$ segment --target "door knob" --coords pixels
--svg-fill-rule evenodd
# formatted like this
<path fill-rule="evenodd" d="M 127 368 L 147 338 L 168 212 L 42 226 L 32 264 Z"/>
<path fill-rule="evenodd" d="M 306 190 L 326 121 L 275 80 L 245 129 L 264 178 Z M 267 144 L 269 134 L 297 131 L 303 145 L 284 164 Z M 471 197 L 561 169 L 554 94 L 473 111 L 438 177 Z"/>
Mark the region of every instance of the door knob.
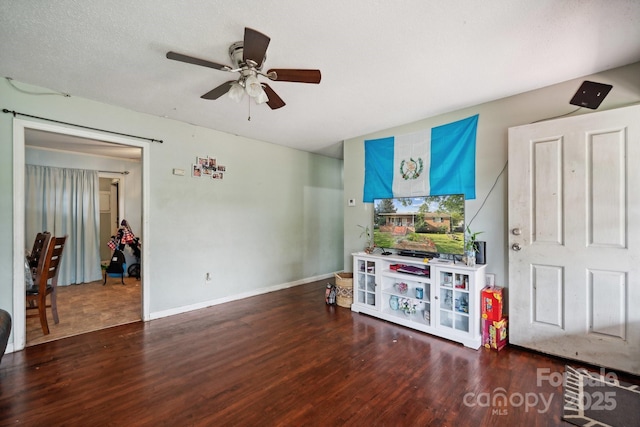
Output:
<path fill-rule="evenodd" d="M 514 243 L 514 245 L 513 243 L 511 247 L 512 249 L 512 250 L 516 251 L 520 251 L 521 249 L 521 247 L 519 243 Z"/>

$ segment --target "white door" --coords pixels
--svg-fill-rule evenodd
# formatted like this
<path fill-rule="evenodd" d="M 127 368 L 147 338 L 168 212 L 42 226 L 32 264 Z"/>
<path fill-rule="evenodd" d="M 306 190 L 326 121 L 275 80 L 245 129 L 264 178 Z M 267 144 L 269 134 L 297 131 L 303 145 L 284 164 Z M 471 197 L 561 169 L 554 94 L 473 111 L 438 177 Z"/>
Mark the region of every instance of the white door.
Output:
<path fill-rule="evenodd" d="M 543 352 L 640 375 L 640 106 L 629 107 L 517 127 L 509 129 L 509 331 L 511 343 Z"/>

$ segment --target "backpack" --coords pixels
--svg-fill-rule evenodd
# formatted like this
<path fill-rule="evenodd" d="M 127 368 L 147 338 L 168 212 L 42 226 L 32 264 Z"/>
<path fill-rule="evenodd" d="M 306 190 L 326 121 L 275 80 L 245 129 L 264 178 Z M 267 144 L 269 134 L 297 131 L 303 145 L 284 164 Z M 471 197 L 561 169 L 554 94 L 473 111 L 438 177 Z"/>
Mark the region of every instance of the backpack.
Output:
<path fill-rule="evenodd" d="M 111 257 L 111 260 L 107 268 L 106 272 L 112 274 L 123 274 L 124 272 L 125 257 L 122 251 L 118 249 L 115 249 Z"/>

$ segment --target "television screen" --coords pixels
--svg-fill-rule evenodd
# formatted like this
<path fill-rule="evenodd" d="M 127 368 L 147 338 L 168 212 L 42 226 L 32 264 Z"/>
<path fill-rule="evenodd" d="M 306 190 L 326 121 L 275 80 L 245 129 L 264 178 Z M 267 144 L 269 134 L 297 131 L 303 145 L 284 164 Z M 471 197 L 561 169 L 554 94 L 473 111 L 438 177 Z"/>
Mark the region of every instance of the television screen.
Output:
<path fill-rule="evenodd" d="M 465 199 L 463 194 L 450 195 L 379 199 L 374 200 L 374 241 L 375 245 L 384 249 L 395 249 L 400 255 L 433 256 L 439 254 L 447 254 L 464 255 L 464 228 L 465 220 L 464 215 Z"/>

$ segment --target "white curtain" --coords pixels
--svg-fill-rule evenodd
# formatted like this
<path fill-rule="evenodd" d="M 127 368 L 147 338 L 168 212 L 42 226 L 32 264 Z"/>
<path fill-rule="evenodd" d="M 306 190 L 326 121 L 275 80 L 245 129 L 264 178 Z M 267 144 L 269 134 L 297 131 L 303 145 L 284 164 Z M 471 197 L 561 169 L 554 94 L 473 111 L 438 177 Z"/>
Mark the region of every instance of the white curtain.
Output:
<path fill-rule="evenodd" d="M 25 172 L 25 239 L 28 251 L 38 232 L 49 231 L 54 236 L 68 236 L 65 246 L 58 278 L 58 285 L 78 284 L 102 279 L 99 246 L 100 242 L 99 227 L 99 179 L 97 171 L 26 165 Z"/>

